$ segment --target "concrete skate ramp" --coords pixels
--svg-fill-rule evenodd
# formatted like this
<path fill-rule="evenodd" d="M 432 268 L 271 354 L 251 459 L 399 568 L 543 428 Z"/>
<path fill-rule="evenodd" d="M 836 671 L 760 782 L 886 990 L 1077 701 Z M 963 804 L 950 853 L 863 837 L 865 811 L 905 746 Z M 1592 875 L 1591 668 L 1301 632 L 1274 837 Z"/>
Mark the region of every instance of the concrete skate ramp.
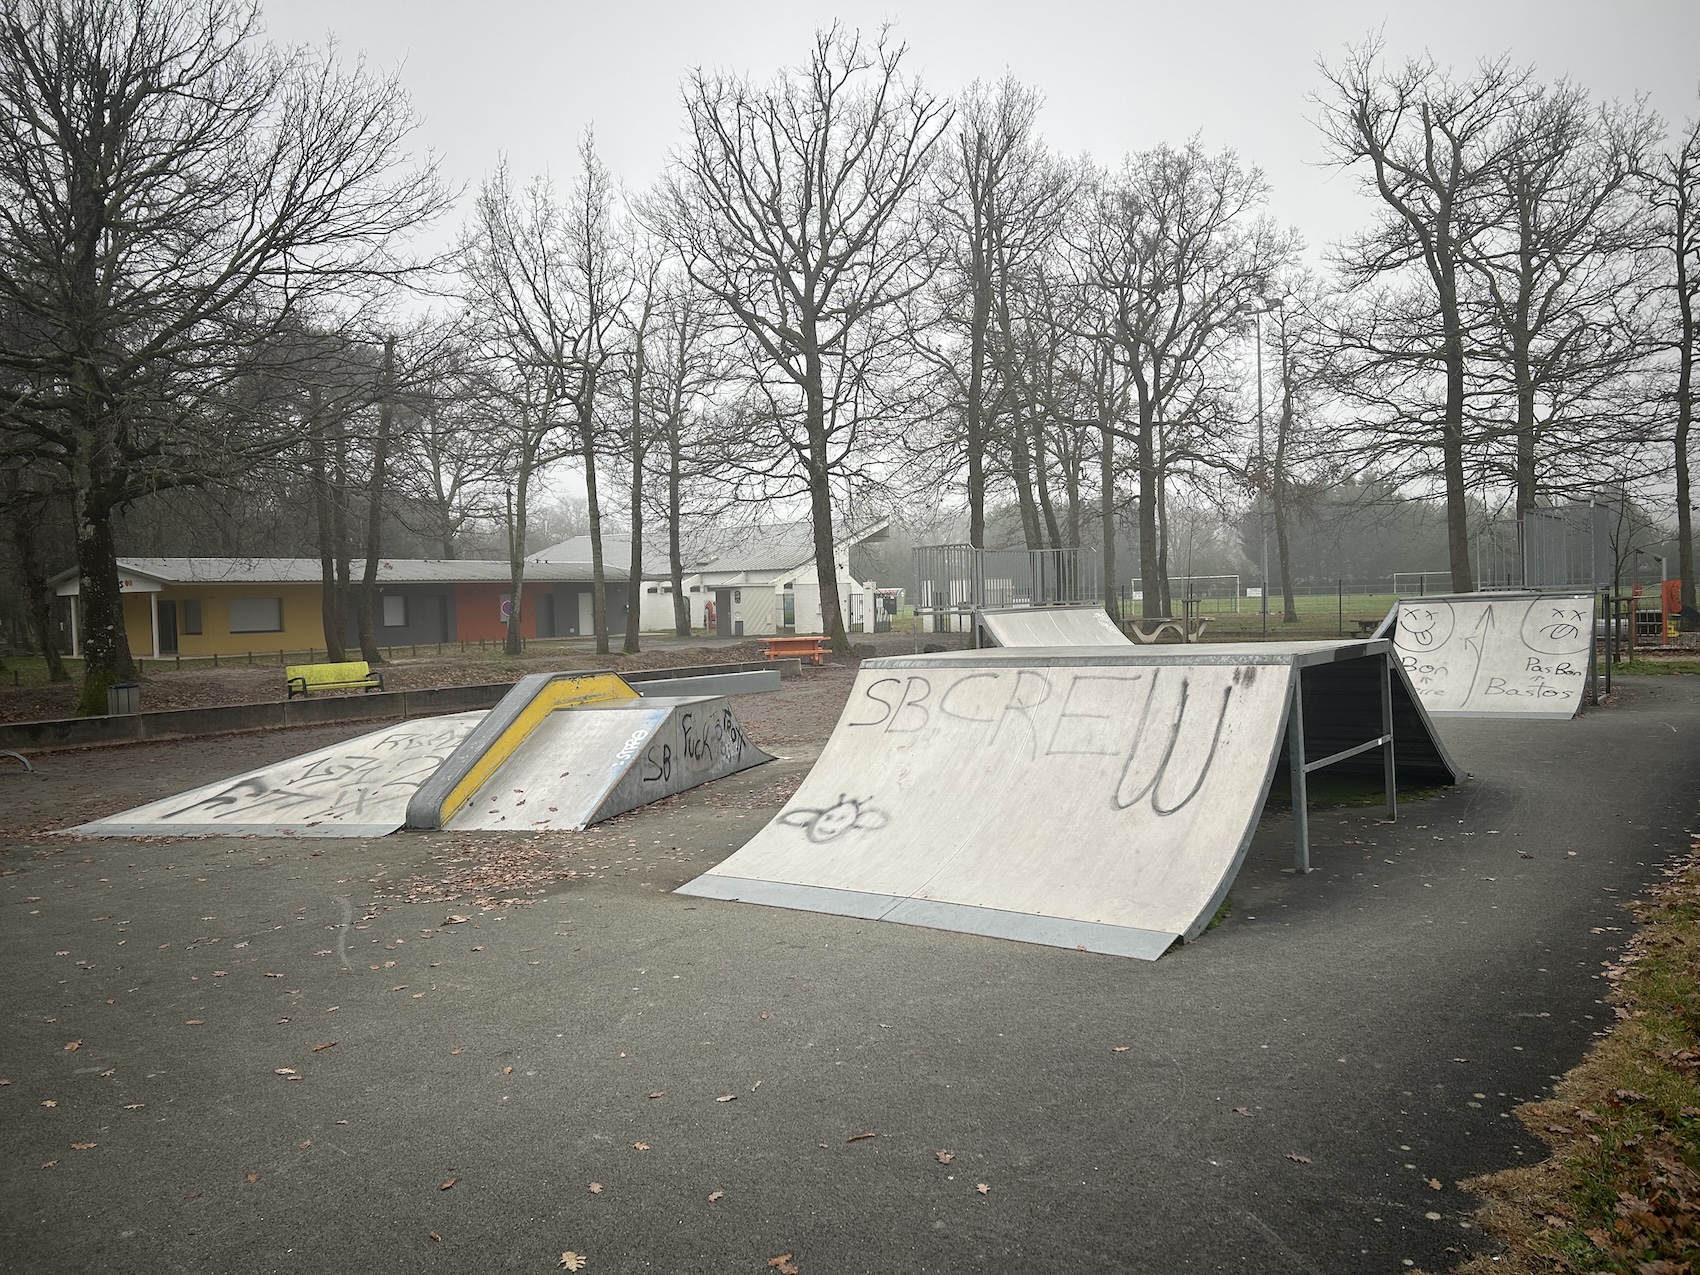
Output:
<path fill-rule="evenodd" d="M 1355 749 L 1381 732 L 1381 688 L 1389 675 L 1391 644 L 1318 642 L 1091 650 L 1052 648 L 968 651 L 864 661 L 841 719 L 817 763 L 786 808 L 745 846 L 680 893 L 900 922 L 1149 959 L 1202 931 L 1227 893 L 1249 843 L 1279 761 L 1294 681 L 1302 677 L 1307 757 Z M 1403 773 L 1453 783 L 1457 771 L 1434 738 L 1402 675 L 1392 666 L 1394 740 Z M 1363 753 L 1351 763 L 1383 764 Z"/>
<path fill-rule="evenodd" d="M 997 647 L 1133 646 L 1100 606 L 1042 606 L 980 609 L 977 613 L 981 627 Z"/>
<path fill-rule="evenodd" d="M 697 785 L 773 760 L 748 740 L 726 698 L 698 696 L 615 700 L 553 710 L 538 724 L 446 825 L 452 829 L 581 829 Z"/>
<path fill-rule="evenodd" d="M 73 834 L 111 836 L 166 835 L 290 835 L 328 837 L 376 837 L 402 827 L 409 799 L 472 732 L 486 714 L 478 712 L 406 721 L 321 749 L 70 829 Z"/>
<path fill-rule="evenodd" d="M 1429 715 L 1444 716 L 1568 719 L 1576 715 L 1582 705 L 1594 650 L 1594 601 L 1590 593 L 1571 591 L 1463 594 L 1401 599 L 1396 605 L 1391 635 L 1405 670 Z"/>

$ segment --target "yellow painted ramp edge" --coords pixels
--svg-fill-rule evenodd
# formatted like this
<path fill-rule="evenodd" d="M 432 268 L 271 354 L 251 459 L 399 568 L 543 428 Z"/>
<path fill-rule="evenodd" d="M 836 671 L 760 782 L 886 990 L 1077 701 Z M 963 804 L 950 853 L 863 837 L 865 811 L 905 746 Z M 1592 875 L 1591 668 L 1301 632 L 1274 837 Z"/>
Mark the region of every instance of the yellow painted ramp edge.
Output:
<path fill-rule="evenodd" d="M 637 692 L 611 671 L 579 674 L 534 674 L 523 677 L 414 795 L 408 804 L 406 827 L 418 830 L 440 829 L 464 806 L 552 711 L 577 705 L 637 698 Z"/>

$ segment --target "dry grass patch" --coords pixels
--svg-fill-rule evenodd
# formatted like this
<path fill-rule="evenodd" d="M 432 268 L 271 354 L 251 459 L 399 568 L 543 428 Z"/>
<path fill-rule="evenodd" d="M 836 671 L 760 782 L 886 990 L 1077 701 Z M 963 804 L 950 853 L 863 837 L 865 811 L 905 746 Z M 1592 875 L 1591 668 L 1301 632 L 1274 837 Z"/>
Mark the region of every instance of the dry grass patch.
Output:
<path fill-rule="evenodd" d="M 1539 1272 L 1629 1272 L 1635 1275 L 1695 1275 L 1700 1249 L 1700 854 L 1692 854 L 1633 908 L 1644 928 L 1633 937 L 1619 962 L 1608 969 L 1617 1024 L 1556 1087 L 1550 1099 L 1517 1107 L 1517 1117 L 1552 1150 L 1545 1161 L 1467 1180 L 1460 1185 L 1488 1200 L 1478 1216 L 1481 1226 L 1508 1246 L 1498 1259 L 1479 1257 L 1459 1268 L 1460 1275 Z"/>

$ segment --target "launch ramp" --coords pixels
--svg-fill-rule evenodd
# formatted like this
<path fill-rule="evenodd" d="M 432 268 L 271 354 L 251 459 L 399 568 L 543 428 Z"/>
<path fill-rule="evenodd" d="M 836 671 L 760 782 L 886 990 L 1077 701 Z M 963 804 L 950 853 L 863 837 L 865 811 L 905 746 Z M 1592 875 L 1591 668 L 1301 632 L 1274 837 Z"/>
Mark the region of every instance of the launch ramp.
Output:
<path fill-rule="evenodd" d="M 522 741 L 461 808 L 445 819 L 449 829 L 582 829 L 629 810 L 773 759 L 747 739 L 727 699 L 709 696 L 604 701 L 554 710 Z"/>
<path fill-rule="evenodd" d="M 1587 591 L 1458 594 L 1401 599 L 1394 609 L 1390 634 L 1405 670 L 1428 714 L 1437 716 L 1570 719 L 1578 713 L 1584 698 L 1594 657 L 1594 599 Z"/>
<path fill-rule="evenodd" d="M 1058 647 L 1091 646 L 1125 647 L 1133 645 L 1099 604 L 1082 606 L 1030 606 L 980 609 L 975 613 L 981 629 L 997 647 Z"/>
<path fill-rule="evenodd" d="M 376 837 L 402 827 L 408 802 L 419 788 L 468 737 L 486 713 L 476 712 L 404 721 L 343 742 L 69 829 L 71 833 L 96 836 L 213 835 L 289 835 L 331 837 Z"/>
<path fill-rule="evenodd" d="M 1284 764 L 1294 788 L 1299 867 L 1308 868 L 1303 777 L 1323 765 L 1384 775 L 1392 806 L 1394 754 L 1411 782 L 1452 783 L 1459 773 L 1444 753 L 1384 641 L 1113 649 L 1013 648 L 865 660 L 843 715 L 818 762 L 784 810 L 737 853 L 681 889 L 685 894 L 878 919 L 1149 959 L 1203 930 L 1227 893 L 1251 839 L 1270 784 Z"/>

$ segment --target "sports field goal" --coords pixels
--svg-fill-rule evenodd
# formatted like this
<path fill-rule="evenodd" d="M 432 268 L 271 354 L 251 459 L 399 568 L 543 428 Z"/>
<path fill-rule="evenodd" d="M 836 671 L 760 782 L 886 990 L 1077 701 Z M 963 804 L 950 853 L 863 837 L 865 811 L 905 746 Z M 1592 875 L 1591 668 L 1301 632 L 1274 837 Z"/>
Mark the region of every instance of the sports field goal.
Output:
<path fill-rule="evenodd" d="M 1242 592 L 1239 575 L 1200 575 L 1169 578 L 1169 596 L 1173 605 L 1188 601 L 1201 604 L 1193 608 L 1200 611 L 1222 613 L 1240 611 Z M 1142 581 L 1136 578 L 1131 581 L 1131 600 L 1143 599 Z"/>
<path fill-rule="evenodd" d="M 1393 591 L 1396 597 L 1425 596 L 1435 594 L 1450 593 L 1452 589 L 1452 576 L 1450 570 L 1439 571 L 1395 572 L 1392 577 Z"/>

